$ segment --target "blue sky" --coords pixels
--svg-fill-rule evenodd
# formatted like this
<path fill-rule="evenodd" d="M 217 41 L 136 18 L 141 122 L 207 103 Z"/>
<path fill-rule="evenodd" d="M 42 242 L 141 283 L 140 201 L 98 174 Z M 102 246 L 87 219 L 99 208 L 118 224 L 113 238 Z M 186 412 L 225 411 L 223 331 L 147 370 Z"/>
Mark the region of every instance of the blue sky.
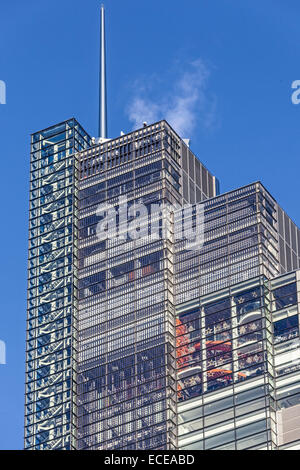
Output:
<path fill-rule="evenodd" d="M 296 106 L 291 103 L 291 83 L 300 77 L 300 5 L 298 0 L 210 0 L 147 0 L 106 0 L 108 64 L 108 79 L 109 137 L 117 137 L 121 131 L 127 132 L 146 115 L 145 119 L 168 117 L 191 141 L 191 148 L 203 162 L 220 180 L 222 193 L 260 179 L 296 223 L 300 225 L 299 203 L 300 141 L 300 105 Z M 12 0 L 0 3 L 0 79 L 7 84 L 7 105 L 0 105 L 0 129 L 1 177 L 0 192 L 2 228 L 0 232 L 1 262 L 0 338 L 7 343 L 7 365 L 0 365 L 0 449 L 21 449 L 23 442 L 24 353 L 25 343 L 29 144 L 30 133 L 75 116 L 87 131 L 96 136 L 98 111 L 99 1 L 73 0 Z"/>

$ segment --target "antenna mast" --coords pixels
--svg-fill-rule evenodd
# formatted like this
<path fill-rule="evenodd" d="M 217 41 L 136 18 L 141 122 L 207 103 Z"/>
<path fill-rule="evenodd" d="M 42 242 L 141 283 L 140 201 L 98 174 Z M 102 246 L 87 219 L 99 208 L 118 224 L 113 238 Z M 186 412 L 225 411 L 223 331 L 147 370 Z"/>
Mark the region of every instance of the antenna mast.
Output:
<path fill-rule="evenodd" d="M 101 32 L 100 55 L 100 72 L 99 97 L 100 101 L 99 106 L 99 137 L 106 139 L 107 137 L 107 115 L 106 92 L 106 56 L 105 33 L 105 13 L 104 6 L 102 3 L 101 8 Z"/>

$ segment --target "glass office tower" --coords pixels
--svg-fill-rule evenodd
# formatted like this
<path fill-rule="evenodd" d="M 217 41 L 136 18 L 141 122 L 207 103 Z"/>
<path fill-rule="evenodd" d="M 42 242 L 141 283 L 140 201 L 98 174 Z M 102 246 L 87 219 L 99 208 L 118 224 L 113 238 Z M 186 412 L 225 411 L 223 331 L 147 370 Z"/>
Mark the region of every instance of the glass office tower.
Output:
<path fill-rule="evenodd" d="M 125 136 L 104 143 L 78 155 L 79 187 L 79 230 L 78 363 L 78 449 L 177 449 L 176 404 L 176 376 L 173 279 L 173 245 L 169 239 L 153 239 L 147 232 L 142 238 L 98 241 L 97 228 L 100 217 L 97 212 L 100 203 L 116 207 L 120 197 L 126 196 L 128 209 L 141 204 L 148 209 L 154 204 L 164 206 L 171 204 L 182 205 L 183 200 L 200 200 L 216 194 L 216 179 L 197 161 L 204 178 L 196 180 L 195 173 L 187 165 L 184 171 L 184 183 L 188 191 L 182 191 L 181 155 L 183 150 L 187 162 L 197 160 L 166 122 L 161 122 Z M 158 215 L 158 226 L 163 227 L 164 215 Z M 119 226 L 121 234 L 125 227 Z"/>
<path fill-rule="evenodd" d="M 77 324 L 77 221 L 77 208 L 76 195 L 77 189 L 74 153 L 90 146 L 91 139 L 74 118 L 33 135 L 31 141 L 29 241 L 27 341 L 25 408 L 25 448 L 44 449 L 67 449 L 76 448 L 76 422 Z"/>
<path fill-rule="evenodd" d="M 290 430 L 290 408 L 297 406 L 297 395 L 289 402 L 289 390 L 283 385 L 281 402 L 277 397 L 278 375 L 297 374 L 296 370 L 279 374 L 276 368 L 276 357 L 285 358 L 297 341 L 295 316 L 298 302 L 292 304 L 292 310 L 277 307 L 275 290 L 297 278 L 297 273 L 284 274 L 299 268 L 300 231 L 259 182 L 219 196 L 218 181 L 195 156 L 187 145 L 164 120 L 115 139 L 98 141 L 89 137 L 75 119 L 32 135 L 27 359 L 25 445 L 26 449 L 118 449 L 245 448 L 261 445 L 265 448 L 285 447 L 298 433 Z M 127 218 L 116 215 L 116 236 L 99 237 L 99 229 L 110 207 L 119 212 L 125 199 Z M 197 211 L 201 211 L 202 239 L 192 248 L 189 240 L 177 234 L 184 223 L 194 230 L 199 222 Z M 143 236 L 128 236 L 128 227 L 142 207 L 145 211 L 139 221 Z M 243 415 L 242 398 L 247 392 L 254 404 L 252 421 Z M 254 433 L 265 436 L 254 443 L 245 434 L 251 424 Z M 294 337 L 281 342 L 277 338 L 291 325 Z M 154 204 L 157 212 L 148 217 Z M 157 229 L 156 237 L 151 230 L 154 224 Z M 188 204 L 189 211 L 181 209 Z"/>

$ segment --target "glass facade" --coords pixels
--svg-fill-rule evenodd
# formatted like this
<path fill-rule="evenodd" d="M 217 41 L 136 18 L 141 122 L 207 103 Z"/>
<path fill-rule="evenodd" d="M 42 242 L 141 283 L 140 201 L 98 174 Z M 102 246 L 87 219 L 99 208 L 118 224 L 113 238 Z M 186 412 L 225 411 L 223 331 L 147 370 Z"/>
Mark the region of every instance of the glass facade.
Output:
<path fill-rule="evenodd" d="M 71 449 L 76 447 L 77 432 L 76 427 L 76 374 L 77 348 L 76 344 L 77 292 L 77 277 L 76 186 L 77 188 L 73 153 L 89 146 L 91 140 L 74 118 L 58 125 L 32 135 L 31 144 L 30 214 L 29 229 L 29 240 L 27 346 L 25 408 L 25 449 Z"/>
<path fill-rule="evenodd" d="M 281 272 L 279 258 L 279 251 L 277 227 L 277 204 L 259 182 L 200 203 L 204 211 L 204 230 L 203 245 L 198 251 L 186 249 L 187 241 L 181 240 L 175 244 L 175 282 L 176 304 L 180 304 L 211 292 L 226 288 L 233 284 L 262 274 L 269 278 L 276 276 Z M 178 209 L 174 220 L 182 218 L 182 211 Z"/>
<path fill-rule="evenodd" d="M 129 207 L 142 203 L 146 206 L 155 203 L 159 204 L 173 198 L 180 201 L 177 145 L 175 141 L 173 156 L 166 153 L 167 144 L 166 133 L 161 123 L 142 131 L 102 145 L 90 152 L 81 153 L 78 160 L 80 174 L 79 193 L 80 216 L 79 221 L 79 301 L 78 323 L 79 339 L 78 364 L 78 405 L 79 449 L 139 449 L 158 448 L 163 449 L 176 447 L 176 391 L 175 334 L 173 323 L 174 311 L 167 272 L 172 271 L 170 245 L 167 241 L 161 240 L 152 241 L 150 237 L 134 240 L 125 238 L 99 241 L 96 232 L 97 225 L 102 217 L 96 213 L 100 202 L 116 207 L 121 195 L 126 195 Z M 118 230 L 123 231 L 123 225 L 118 223 Z"/>
<path fill-rule="evenodd" d="M 119 197 L 126 195 L 129 208 L 141 204 L 147 208 L 154 204 L 165 206 L 169 204 L 183 205 L 185 192 L 188 199 L 197 193 L 200 200 L 216 195 L 216 179 L 202 166 L 203 177 L 198 180 L 196 174 L 197 161 L 200 172 L 201 164 L 169 126 L 163 121 L 115 140 L 109 141 L 78 155 L 79 189 L 79 306 L 78 319 L 79 341 L 78 368 L 78 449 L 175 449 L 177 444 L 176 411 L 176 378 L 174 305 L 173 284 L 173 245 L 169 239 L 153 240 L 148 232 L 142 239 L 105 240 L 100 243 L 96 232 L 101 216 L 96 214 L 99 202 L 118 208 Z M 182 151 L 185 155 L 186 167 L 183 179 L 181 164 Z M 158 226 L 163 227 L 163 215 L 158 215 Z M 118 230 L 122 233 L 123 225 L 118 223 Z"/>
<path fill-rule="evenodd" d="M 300 279 L 300 272 L 296 271 L 272 280 L 270 284 L 272 289 L 273 298 L 272 299 L 274 347 L 274 363 L 276 386 L 276 411 L 277 443 L 279 449 L 299 449 L 300 445 L 300 407 L 299 403 L 300 393 L 300 379 L 299 375 L 300 365 L 299 319 Z"/>
<path fill-rule="evenodd" d="M 25 445 L 27 449 L 239 449 L 257 448 L 274 449 L 287 446 L 299 436 L 290 419 L 298 405 L 297 382 L 292 393 L 290 377 L 297 376 L 296 356 L 298 338 L 297 273 L 284 274 L 289 268 L 289 255 L 294 269 L 299 268 L 300 232 L 259 182 L 218 196 L 218 182 L 164 120 L 115 139 L 95 143 L 75 120 L 75 118 L 32 135 L 30 213 Z M 120 198 L 126 198 L 129 220 L 116 216 L 117 237 L 100 238 L 98 230 L 110 208 L 120 209 Z M 187 239 L 178 236 L 182 221 L 193 230 L 198 225 L 197 210 L 202 210 L 203 237 L 192 250 Z M 128 227 L 141 204 L 147 211 L 139 218 L 143 237 L 128 237 Z M 149 211 L 154 203 L 158 209 L 153 218 L 159 237 L 153 237 L 149 223 Z M 170 213 L 166 208 L 171 205 L 177 207 Z M 187 203 L 190 211 L 184 212 L 182 208 Z"/>
<path fill-rule="evenodd" d="M 201 298 L 190 310 L 185 310 L 184 305 L 178 310 L 177 323 L 178 408 L 179 418 L 178 427 L 179 447 L 183 449 L 222 449 L 239 450 L 263 445 L 266 449 L 273 449 L 276 444 L 274 408 L 274 376 L 272 354 L 272 329 L 270 301 L 270 293 L 262 276 L 252 280 Z"/>
<path fill-rule="evenodd" d="M 194 305 L 184 304 L 177 308 L 177 358 L 178 432 L 180 449 L 222 449 L 233 450 L 256 449 L 271 450 L 285 448 L 298 448 L 300 440 L 299 417 L 299 377 L 300 357 L 299 324 L 299 285 L 300 273 L 297 271 L 269 281 L 263 276 L 232 286 L 228 289 L 200 298 Z"/>

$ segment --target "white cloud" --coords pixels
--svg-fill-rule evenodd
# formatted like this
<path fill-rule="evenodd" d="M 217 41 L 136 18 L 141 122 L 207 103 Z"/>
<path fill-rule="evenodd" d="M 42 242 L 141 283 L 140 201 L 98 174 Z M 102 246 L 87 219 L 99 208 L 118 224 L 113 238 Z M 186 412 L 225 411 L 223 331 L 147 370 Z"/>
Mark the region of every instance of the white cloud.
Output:
<path fill-rule="evenodd" d="M 157 121 L 165 118 L 181 137 L 186 138 L 190 137 L 198 124 L 205 128 L 210 128 L 214 125 L 216 114 L 216 97 L 210 98 L 207 92 L 207 83 L 210 73 L 207 66 L 199 59 L 188 64 L 182 64 L 183 71 L 169 89 L 168 93 L 155 92 L 156 84 L 157 80 L 153 77 L 141 83 L 136 83 L 132 100 L 127 109 L 129 119 L 133 124 L 134 129 L 141 127 L 144 121 L 149 123 Z M 164 79 L 170 83 L 170 76 Z M 155 95 L 154 99 L 148 95 Z"/>
<path fill-rule="evenodd" d="M 160 113 L 159 105 L 150 101 L 147 99 L 140 96 L 135 96 L 132 102 L 128 108 L 128 112 L 130 121 L 134 123 L 134 128 L 142 127 L 142 122 L 146 121 L 150 123 L 159 120 L 158 117 Z"/>

